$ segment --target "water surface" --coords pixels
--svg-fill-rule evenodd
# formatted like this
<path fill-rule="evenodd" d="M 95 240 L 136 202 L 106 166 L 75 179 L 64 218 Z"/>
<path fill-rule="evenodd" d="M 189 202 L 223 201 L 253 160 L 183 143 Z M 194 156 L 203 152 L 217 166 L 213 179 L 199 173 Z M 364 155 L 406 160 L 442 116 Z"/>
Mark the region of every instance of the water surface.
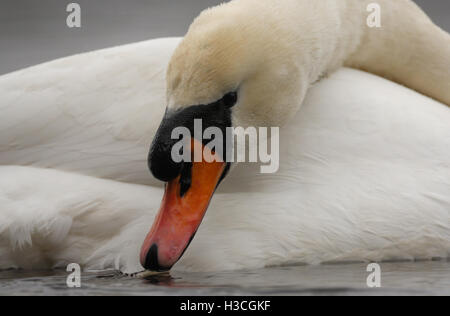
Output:
<path fill-rule="evenodd" d="M 66 284 L 66 279 L 69 273 L 62 271 L 0 271 L 0 295 L 174 295 L 199 296 L 222 295 L 226 296 L 237 295 L 450 295 L 450 262 L 446 261 L 429 262 L 385 263 L 381 264 L 381 289 L 368 289 L 366 280 L 369 274 L 366 270 L 368 264 L 342 264 L 336 265 L 275 267 L 255 270 L 213 273 L 187 273 L 173 272 L 169 275 L 156 276 L 145 279 L 126 276 L 114 271 L 87 272 L 82 274 L 82 287 L 78 289 L 69 289 Z"/>

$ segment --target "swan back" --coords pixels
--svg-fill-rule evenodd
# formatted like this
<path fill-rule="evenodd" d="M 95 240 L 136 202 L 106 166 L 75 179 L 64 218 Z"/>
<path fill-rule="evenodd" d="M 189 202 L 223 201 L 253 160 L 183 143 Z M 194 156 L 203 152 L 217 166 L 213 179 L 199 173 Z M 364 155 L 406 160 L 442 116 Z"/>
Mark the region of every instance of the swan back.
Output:
<path fill-rule="evenodd" d="M 87 53 L 65 58 L 22 70 L 0 77 L 0 111 L 2 115 L 0 122 L 0 164 L 5 165 L 11 164 L 16 165 L 54 168 L 94 176 L 136 183 L 156 184 L 149 174 L 146 161 L 149 145 L 163 116 L 166 105 L 165 98 L 165 75 L 168 62 L 174 49 L 179 44 L 180 38 L 170 38 L 143 42 Z"/>

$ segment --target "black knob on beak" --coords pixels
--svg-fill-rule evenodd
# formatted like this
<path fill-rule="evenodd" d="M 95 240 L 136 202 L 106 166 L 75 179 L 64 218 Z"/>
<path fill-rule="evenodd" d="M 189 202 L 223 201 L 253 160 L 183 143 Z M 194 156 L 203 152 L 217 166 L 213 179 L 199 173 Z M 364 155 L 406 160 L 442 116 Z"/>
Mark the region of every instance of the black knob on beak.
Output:
<path fill-rule="evenodd" d="M 172 149 L 174 145 L 178 143 L 181 139 L 172 139 L 171 136 L 175 128 L 184 127 L 188 129 L 192 137 L 195 133 L 195 120 L 201 120 L 202 128 L 201 133 L 203 134 L 204 130 L 210 127 L 218 127 L 222 132 L 222 137 L 227 136 L 226 128 L 232 126 L 231 121 L 231 107 L 236 103 L 237 97 L 237 93 L 229 93 L 222 99 L 211 104 L 186 107 L 180 110 L 174 111 L 167 110 L 155 137 L 151 147 L 148 159 L 148 163 L 150 170 L 155 177 L 161 181 L 168 182 L 174 179 L 182 173 L 184 162 L 175 162 L 172 158 Z M 223 139 L 223 144 L 225 144 L 227 149 L 232 148 Z M 223 153 L 227 152 L 224 149 Z"/>
<path fill-rule="evenodd" d="M 160 180 L 166 182 L 170 181 L 174 179 L 181 173 L 182 163 L 177 163 L 173 161 L 171 153 L 172 153 L 172 148 L 178 140 L 174 140 L 170 139 L 171 132 L 167 131 L 167 132 L 163 130 L 159 131 L 157 136 L 152 144 L 148 159 L 148 165 L 150 170 L 155 177 Z"/>

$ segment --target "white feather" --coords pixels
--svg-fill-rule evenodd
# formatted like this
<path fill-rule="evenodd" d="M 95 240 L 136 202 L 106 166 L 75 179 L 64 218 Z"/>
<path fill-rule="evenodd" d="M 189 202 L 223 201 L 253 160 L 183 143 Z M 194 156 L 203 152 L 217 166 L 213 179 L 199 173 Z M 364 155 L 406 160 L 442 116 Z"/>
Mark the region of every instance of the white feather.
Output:
<path fill-rule="evenodd" d="M 152 135 L 154 135 L 165 110 L 165 84 L 164 77 L 171 54 L 181 39 L 159 39 L 65 58 L 16 72 L 0 77 L 0 111 L 2 118 L 0 122 L 0 164 L 8 164 L 55 168 L 95 176 L 136 183 L 155 184 L 148 175 L 146 159 Z"/>

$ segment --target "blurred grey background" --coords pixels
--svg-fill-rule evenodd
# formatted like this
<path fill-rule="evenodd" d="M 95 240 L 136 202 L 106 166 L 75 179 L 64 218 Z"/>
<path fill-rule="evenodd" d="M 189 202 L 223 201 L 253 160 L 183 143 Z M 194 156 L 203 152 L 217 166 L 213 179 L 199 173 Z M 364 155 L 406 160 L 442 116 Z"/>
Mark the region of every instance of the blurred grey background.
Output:
<path fill-rule="evenodd" d="M 97 49 L 159 37 L 174 36 L 183 36 L 193 19 L 204 9 L 227 1 L 221 0 L 0 0 L 0 75 L 19 69 L 57 58 Z M 432 18 L 438 25 L 450 32 L 450 0 L 415 0 Z M 67 13 L 66 8 L 71 1 L 81 5 L 81 28 L 67 28 L 66 23 Z"/>

